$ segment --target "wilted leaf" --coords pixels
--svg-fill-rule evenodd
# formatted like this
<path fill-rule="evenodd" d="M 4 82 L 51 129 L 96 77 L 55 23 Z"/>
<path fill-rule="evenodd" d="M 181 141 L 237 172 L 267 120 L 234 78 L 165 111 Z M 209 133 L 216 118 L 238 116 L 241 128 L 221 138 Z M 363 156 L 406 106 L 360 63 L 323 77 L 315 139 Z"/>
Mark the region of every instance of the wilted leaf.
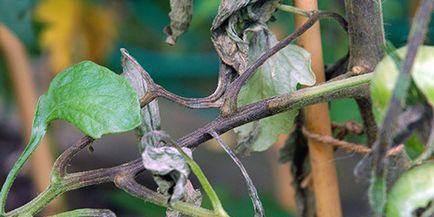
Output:
<path fill-rule="evenodd" d="M 192 18 L 192 0 L 170 0 L 170 6 L 171 10 L 169 14 L 170 20 L 170 25 L 166 27 L 165 31 L 168 35 L 167 40 L 166 38 L 166 43 L 173 45 L 176 43 L 177 38 L 187 30 L 191 22 Z"/>
<path fill-rule="evenodd" d="M 277 0 L 268 1 L 248 0 L 233 1 L 229 0 L 225 0 L 220 3 L 218 14 L 215 18 L 211 29 L 212 33 L 212 40 L 217 52 L 224 63 L 233 67 L 238 73 L 243 73 L 249 61 L 249 57 L 248 57 L 250 41 L 244 39 L 245 31 L 246 30 L 254 26 L 261 25 L 266 26 L 266 22 L 272 17 L 272 14 L 275 10 Z"/>
<path fill-rule="evenodd" d="M 144 137 L 145 134 L 153 131 L 160 130 L 160 119 L 159 108 L 157 99 L 155 99 L 149 103 L 141 109 L 141 115 L 142 123 L 138 133 L 141 140 L 139 147 L 142 154 L 147 145 L 155 145 L 159 143 L 159 137 L 155 134 Z M 128 54 L 128 53 L 125 49 L 121 49 L 122 56 L 122 60 L 123 74 L 133 87 L 139 97 L 139 98 L 143 97 L 148 89 L 148 85 L 141 75 L 148 74 L 134 58 Z"/>
<path fill-rule="evenodd" d="M 154 176 L 154 178 L 158 185 L 159 186 L 158 191 L 165 194 L 171 195 L 170 202 L 173 203 L 180 200 L 183 196 L 184 192 L 184 187 L 187 182 L 190 173 L 190 169 L 188 165 L 183 157 L 176 148 L 167 146 L 162 146 L 154 145 L 156 146 L 147 145 L 142 155 L 142 160 L 144 165 L 147 170 L 151 171 Z M 192 155 L 191 150 L 187 148 L 183 148 L 184 152 L 191 157 Z"/>
<path fill-rule="evenodd" d="M 84 61 L 65 70 L 53 79 L 47 92 L 39 98 L 29 143 L 16 163 L 10 172 L 3 186 L 0 198 L 4 198 L 18 173 L 31 154 L 36 148 L 44 135 L 50 122 L 57 119 L 65 120 L 69 122 L 86 134 L 94 138 L 99 138 L 104 134 L 124 132 L 135 128 L 140 125 L 140 107 L 137 96 L 129 84 L 127 80 L 106 68 L 89 61 Z"/>
<path fill-rule="evenodd" d="M 44 0 L 40 2 L 35 11 L 35 19 L 44 24 L 40 38 L 41 47 L 49 54 L 49 60 L 53 71 L 58 72 L 70 65 L 84 59 L 89 59 L 98 62 L 102 61 L 106 54 L 111 48 L 115 38 L 115 23 L 112 14 L 107 9 L 85 0 Z"/>
<path fill-rule="evenodd" d="M 238 97 L 238 104 L 244 105 L 274 96 L 296 91 L 297 84 L 312 85 L 315 83 L 315 77 L 310 67 L 310 54 L 300 47 L 293 45 L 289 45 L 268 59 L 248 81 L 242 88 Z M 239 137 L 239 142 L 241 150 L 245 149 L 249 151 L 263 151 L 269 148 L 276 141 L 279 134 L 287 132 L 292 126 L 297 111 L 290 111 L 247 124 L 235 129 Z M 251 34 L 251 44 L 249 48 L 249 62 L 253 62 L 262 52 L 277 43 L 277 40 L 273 34 L 265 28 L 258 26 L 248 30 Z"/>
<path fill-rule="evenodd" d="M 201 207 L 202 199 L 202 195 L 199 189 L 194 189 L 194 188 L 190 181 L 187 181 L 186 186 L 185 184 L 185 189 L 183 197 L 183 201 L 188 203 L 193 204 L 197 207 Z M 186 215 L 181 213 L 178 211 L 173 210 L 169 208 L 168 208 L 166 212 L 166 217 L 190 217 Z"/>
<path fill-rule="evenodd" d="M 388 196 L 388 201 L 386 207 L 386 217 L 411 217 L 415 214 L 418 209 L 423 209 L 428 207 L 431 202 L 432 204 L 434 197 L 434 163 L 428 163 L 423 165 L 413 168 L 408 171 L 401 176 L 392 188 Z"/>

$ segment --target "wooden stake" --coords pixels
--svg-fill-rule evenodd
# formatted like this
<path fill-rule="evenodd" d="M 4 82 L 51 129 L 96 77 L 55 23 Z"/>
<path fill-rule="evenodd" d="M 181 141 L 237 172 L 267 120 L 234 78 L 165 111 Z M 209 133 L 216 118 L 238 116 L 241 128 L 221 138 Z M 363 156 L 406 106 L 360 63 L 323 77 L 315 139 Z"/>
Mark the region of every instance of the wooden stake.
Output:
<path fill-rule="evenodd" d="M 29 141 L 37 99 L 35 84 L 33 82 L 32 75 L 25 49 L 22 44 L 16 36 L 2 24 L 0 22 L 0 49 L 5 59 L 12 85 L 19 112 L 21 122 L 22 132 L 24 132 L 26 143 Z M 42 192 L 49 184 L 49 179 L 53 162 L 53 157 L 51 154 L 47 140 L 44 138 L 36 151 L 32 155 L 30 159 L 31 165 L 31 175 L 37 192 Z M 53 214 L 59 211 L 59 202 L 55 203 L 51 203 L 47 208 L 45 214 Z"/>
<path fill-rule="evenodd" d="M 333 148 L 325 144 L 320 143 L 313 140 L 308 140 L 309 144 L 309 152 L 313 178 L 313 182 L 315 195 L 316 211 L 318 217 L 342 217 L 340 203 L 340 199 L 335 165 Z M 315 73 L 318 84 L 325 81 L 324 69 L 321 40 L 320 29 L 319 23 L 317 23 L 298 39 L 298 44 L 303 47 L 311 54 L 312 60 L 312 68 Z M 311 132 L 326 135 L 331 135 L 331 130 L 328 106 L 328 103 L 316 104 L 318 105 L 309 106 L 304 109 L 306 129 Z M 317 10 L 317 0 L 294 0 L 295 6 L 301 9 L 308 10 Z M 307 20 L 305 17 L 295 16 L 295 25 L 297 29 Z"/>

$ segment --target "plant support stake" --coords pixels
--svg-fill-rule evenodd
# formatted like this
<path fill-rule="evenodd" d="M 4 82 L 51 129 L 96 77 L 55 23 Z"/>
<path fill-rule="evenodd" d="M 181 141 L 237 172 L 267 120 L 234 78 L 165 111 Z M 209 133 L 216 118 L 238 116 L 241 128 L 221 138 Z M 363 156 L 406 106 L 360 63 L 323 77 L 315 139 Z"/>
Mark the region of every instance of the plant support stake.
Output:
<path fill-rule="evenodd" d="M 338 184 L 336 173 L 336 169 L 334 161 L 333 148 L 315 140 L 308 139 L 310 162 L 312 170 L 316 212 L 318 217 L 342 217 L 341 211 Z M 312 68 L 316 76 L 316 80 L 317 84 L 324 82 L 325 78 L 323 63 L 320 30 L 319 23 L 316 23 L 298 39 L 298 44 L 303 47 L 311 54 L 312 62 Z M 304 108 L 305 120 L 306 129 L 310 132 L 325 135 L 331 135 L 331 127 L 327 103 L 309 106 Z M 303 10 L 317 10 L 317 0 L 294 0 L 295 6 Z M 295 25 L 297 29 L 306 21 L 306 17 L 295 16 Z"/>

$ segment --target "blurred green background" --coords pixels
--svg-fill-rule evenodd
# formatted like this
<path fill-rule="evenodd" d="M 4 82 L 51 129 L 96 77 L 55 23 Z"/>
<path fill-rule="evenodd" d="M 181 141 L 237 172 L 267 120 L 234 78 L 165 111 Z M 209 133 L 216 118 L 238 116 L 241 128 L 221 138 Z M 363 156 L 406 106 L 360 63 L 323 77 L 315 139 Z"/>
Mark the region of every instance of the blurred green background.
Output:
<path fill-rule="evenodd" d="M 201 97 L 211 94 L 215 87 L 218 73 L 218 59 L 210 39 L 210 27 L 217 10 L 219 1 L 209 0 L 194 1 L 193 21 L 188 31 L 180 38 L 175 46 L 166 45 L 163 29 L 168 23 L 169 1 L 145 0 L 39 0 L 0 0 L 0 22 L 14 32 L 25 46 L 32 68 L 32 74 L 36 87 L 35 94 L 40 95 L 45 91 L 51 78 L 65 67 L 85 59 L 91 59 L 119 73 L 121 72 L 119 48 L 126 48 L 151 75 L 156 82 L 177 94 L 188 97 Z M 232 216 L 252 216 L 253 211 L 242 178 L 234 164 L 210 143 L 195 151 L 195 157 L 217 189 L 225 207 Z M 11 81 L 7 69 L 4 54 L 0 53 L 0 153 L 4 158 L 0 160 L 0 181 L 4 178 L 21 149 L 24 140 Z M 108 184 L 67 193 L 67 209 L 86 207 L 110 208 L 120 216 L 164 216 L 164 210 L 151 204 L 147 204 L 124 193 Z M 112 136 L 95 143 L 95 153 L 82 153 L 73 163 L 73 169 L 80 170 L 114 165 L 136 158 L 139 154 L 133 134 Z M 258 153 L 242 159 L 259 190 L 268 216 L 292 216 L 288 210 L 276 194 L 273 166 L 277 161 L 272 152 Z M 367 184 L 354 178 L 351 171 L 360 156 L 338 152 L 336 156 L 344 216 L 368 216 L 367 191 Z M 164 100 L 160 101 L 163 128 L 175 137 L 182 136 L 203 125 L 217 116 L 218 111 L 214 109 L 200 110 L 189 110 Z M 383 5 L 386 37 L 397 47 L 404 45 L 408 34 L 412 15 L 418 1 L 394 0 L 384 0 Z M 348 46 L 346 33 L 332 20 L 321 21 L 325 64 L 332 64 L 347 53 Z M 78 138 L 81 134 L 64 122 L 58 122 L 51 131 L 52 150 L 55 156 Z M 333 121 L 340 122 L 351 120 L 360 121 L 355 104 L 352 100 L 338 100 L 331 103 L 331 113 Z M 24 174 L 13 188 L 17 199 L 9 203 L 8 207 L 14 207 L 25 202 L 35 195 L 34 191 L 21 189 L 33 189 L 30 179 Z M 293 31 L 293 15 L 279 11 L 275 13 L 276 21 L 270 24 L 273 31 L 281 38 Z M 319 8 L 344 14 L 343 0 L 319 1 Z M 146 185 L 154 185 L 148 173 L 139 178 Z M 431 39 L 434 34 L 434 25 L 432 21 L 428 32 Z M 228 143 L 234 144 L 233 134 L 226 136 Z M 349 139 L 363 143 L 364 138 L 353 137 Z M 204 205 L 209 207 L 209 202 L 205 199 Z M 289 5 L 292 1 L 283 1 Z"/>

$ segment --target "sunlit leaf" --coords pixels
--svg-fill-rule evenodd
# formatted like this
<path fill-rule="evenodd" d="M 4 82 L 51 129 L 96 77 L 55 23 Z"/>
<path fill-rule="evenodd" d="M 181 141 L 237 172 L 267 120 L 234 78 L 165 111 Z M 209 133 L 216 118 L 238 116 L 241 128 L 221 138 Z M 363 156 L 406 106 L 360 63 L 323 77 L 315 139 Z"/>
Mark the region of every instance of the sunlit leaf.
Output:
<path fill-rule="evenodd" d="M 373 79 L 371 83 L 371 95 L 373 103 L 373 109 L 377 123 L 382 123 L 384 116 L 389 105 L 389 103 L 393 93 L 394 86 L 398 78 L 399 70 L 396 66 L 396 64 L 391 56 L 385 56 L 376 67 L 375 70 Z M 411 74 L 417 86 L 428 98 L 433 97 L 430 99 L 431 105 L 434 100 L 434 93 L 434 73 L 432 69 L 434 68 L 434 47 L 430 46 L 421 46 L 419 50 L 412 68 Z M 396 54 L 402 59 L 406 52 L 406 48 L 404 47 L 396 50 Z"/>
<path fill-rule="evenodd" d="M 429 163 L 411 169 L 402 175 L 397 181 L 392 188 L 388 196 L 388 201 L 386 207 L 386 217 L 410 217 L 414 216 L 416 210 L 421 209 L 427 208 L 434 198 L 434 163 Z"/>
<path fill-rule="evenodd" d="M 35 11 L 35 18 L 44 25 L 40 38 L 40 46 L 49 54 L 49 61 L 53 71 L 57 72 L 62 70 L 68 66 L 84 59 L 89 59 L 100 63 L 112 46 L 114 40 L 116 35 L 114 17 L 107 9 L 85 0 L 41 0 Z"/>
<path fill-rule="evenodd" d="M 418 52 L 416 59 L 416 63 L 413 67 L 412 77 L 420 91 L 424 94 L 430 104 L 434 107 L 434 46 L 422 46 Z"/>
<path fill-rule="evenodd" d="M 239 95 L 238 104 L 244 105 L 274 96 L 296 91 L 297 84 L 313 85 L 315 81 L 315 77 L 310 67 L 310 54 L 300 47 L 293 45 L 289 45 L 267 60 L 247 82 L 242 88 Z M 297 111 L 289 111 L 254 122 L 246 124 L 234 130 L 238 134 L 240 151 L 263 151 L 268 149 L 277 140 L 277 136 L 282 133 L 286 133 L 292 127 Z M 249 53 L 250 62 L 252 62 L 265 50 L 277 43 L 275 36 L 270 31 L 260 28 L 251 30 L 252 35 Z"/>
<path fill-rule="evenodd" d="M 57 119 L 65 120 L 69 122 L 86 134 L 93 138 L 99 138 L 104 134 L 124 132 L 135 128 L 140 125 L 140 107 L 137 95 L 129 84 L 127 80 L 106 68 L 89 61 L 84 61 L 65 70 L 55 77 L 51 83 L 47 93 L 40 97 L 38 103 L 32 127 L 32 132 L 29 143 L 16 163 L 10 172 L 2 188 L 0 198 L 3 203 L 13 182 L 19 171 L 32 153 L 36 148 L 44 135 L 50 122 Z"/>

